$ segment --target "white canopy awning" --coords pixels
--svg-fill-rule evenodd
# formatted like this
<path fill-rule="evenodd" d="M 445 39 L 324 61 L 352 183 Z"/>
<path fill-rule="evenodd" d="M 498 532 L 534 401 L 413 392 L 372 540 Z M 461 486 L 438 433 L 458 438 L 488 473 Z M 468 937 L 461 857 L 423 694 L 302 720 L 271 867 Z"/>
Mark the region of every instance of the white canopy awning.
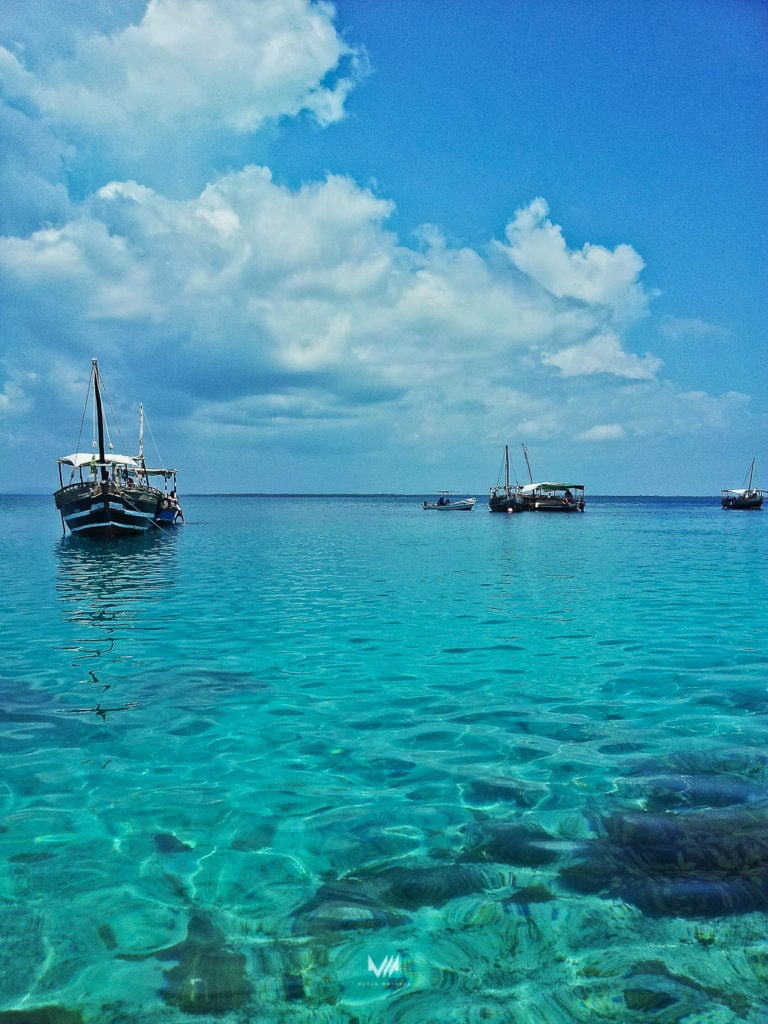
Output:
<path fill-rule="evenodd" d="M 59 463 L 70 465 L 77 469 L 92 464 L 101 465 L 97 455 L 94 453 L 87 453 L 79 452 L 60 458 Z M 104 464 L 124 466 L 137 472 L 141 469 L 135 459 L 129 456 L 119 454 L 109 453 L 105 455 Z"/>
<path fill-rule="evenodd" d="M 539 491 L 556 491 L 570 489 L 572 488 L 582 490 L 583 484 L 551 482 L 540 482 L 524 485 L 521 489 L 521 493 L 526 494 L 530 494 Z"/>

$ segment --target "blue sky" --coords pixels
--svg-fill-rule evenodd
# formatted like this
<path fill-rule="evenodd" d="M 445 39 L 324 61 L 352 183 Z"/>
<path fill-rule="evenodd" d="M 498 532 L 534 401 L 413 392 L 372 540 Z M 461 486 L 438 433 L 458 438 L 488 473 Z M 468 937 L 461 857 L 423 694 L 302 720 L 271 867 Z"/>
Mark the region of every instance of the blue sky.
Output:
<path fill-rule="evenodd" d="M 0 287 L 4 319 L 0 347 L 0 491 L 56 486 L 56 458 L 76 448 L 91 357 L 97 357 L 131 448 L 141 400 L 164 461 L 180 467 L 180 491 L 425 492 L 442 487 L 481 494 L 495 482 L 506 441 L 521 476 L 520 444 L 527 443 L 537 476 L 581 478 L 592 493 L 709 494 L 741 483 L 752 455 L 768 481 L 766 338 L 768 243 L 768 7 L 760 0 L 337 0 L 93 0 L 81 6 L 53 0 L 4 0 L 0 31 Z"/>

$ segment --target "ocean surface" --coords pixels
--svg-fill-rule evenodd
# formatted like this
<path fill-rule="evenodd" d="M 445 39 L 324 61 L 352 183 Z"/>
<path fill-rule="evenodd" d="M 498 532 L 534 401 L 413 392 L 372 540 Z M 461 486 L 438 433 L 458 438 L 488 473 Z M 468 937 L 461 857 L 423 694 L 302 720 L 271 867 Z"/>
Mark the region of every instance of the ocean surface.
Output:
<path fill-rule="evenodd" d="M 3 596 L 0 669 L 0 1024 L 172 1024 L 184 1021 L 357 1024 L 765 1023 L 768 1018 L 768 512 L 723 512 L 717 498 L 589 498 L 585 515 L 491 515 L 481 494 L 472 513 L 422 512 L 419 497 L 181 497 L 188 523 L 174 532 L 111 545 L 64 539 L 52 497 L 0 497 L 0 580 Z"/>

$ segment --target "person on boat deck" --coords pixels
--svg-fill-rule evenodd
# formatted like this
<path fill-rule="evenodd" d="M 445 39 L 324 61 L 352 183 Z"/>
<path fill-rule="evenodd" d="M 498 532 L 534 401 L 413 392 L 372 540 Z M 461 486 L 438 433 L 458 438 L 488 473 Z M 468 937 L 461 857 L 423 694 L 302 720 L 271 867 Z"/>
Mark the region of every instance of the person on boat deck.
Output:
<path fill-rule="evenodd" d="M 177 509 L 175 519 L 180 520 L 183 524 L 185 521 L 182 510 L 178 499 L 176 489 L 174 486 L 169 495 L 170 503 Z"/>
<path fill-rule="evenodd" d="M 570 502 L 572 499 L 572 493 L 570 489 L 566 489 L 565 492 L 565 497 L 566 501 Z"/>

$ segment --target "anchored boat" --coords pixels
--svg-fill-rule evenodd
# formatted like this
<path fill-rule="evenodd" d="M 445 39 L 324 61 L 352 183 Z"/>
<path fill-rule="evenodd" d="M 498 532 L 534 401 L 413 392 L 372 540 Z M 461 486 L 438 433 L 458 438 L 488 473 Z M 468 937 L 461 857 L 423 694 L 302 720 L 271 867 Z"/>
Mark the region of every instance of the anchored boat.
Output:
<path fill-rule="evenodd" d="M 436 501 L 422 501 L 422 508 L 425 510 L 452 511 L 471 511 L 475 504 L 477 499 L 474 497 L 468 497 L 461 499 L 452 499 L 453 491 L 442 490 L 438 492 L 440 496 Z"/>
<path fill-rule="evenodd" d="M 562 482 L 547 482 L 530 483 L 521 487 L 520 493 L 527 511 L 552 512 L 583 512 L 585 507 L 584 485 Z"/>
<path fill-rule="evenodd" d="M 102 387 L 97 360 L 93 358 L 86 407 L 92 395 L 94 400 L 96 437 L 91 452 L 78 451 L 58 459 L 60 488 L 54 492 L 54 499 L 61 516 L 64 533 L 68 529 L 73 536 L 95 539 L 114 539 L 139 536 L 149 530 L 183 522 L 183 513 L 176 497 L 176 469 L 147 469 L 143 452 L 143 408 L 140 412 L 139 455 L 114 454 L 110 443 L 107 449 L 107 434 L 102 395 Z M 149 477 L 160 477 L 163 482 L 162 488 L 154 486 Z M 70 474 L 65 482 L 66 468 Z"/>
<path fill-rule="evenodd" d="M 585 507 L 584 493 L 585 489 L 583 484 L 550 481 L 534 482 L 529 461 L 527 447 L 522 446 L 530 482 L 519 489 L 519 493 L 527 511 L 562 513 L 583 512 Z"/>
<path fill-rule="evenodd" d="M 509 450 L 507 445 L 505 445 L 504 458 L 504 482 L 497 481 L 496 485 L 490 489 L 489 498 L 489 507 L 491 512 L 502 513 L 512 513 L 524 511 L 528 508 L 520 493 L 520 488 L 518 484 L 512 485 L 510 481 Z"/>
<path fill-rule="evenodd" d="M 760 510 L 762 506 L 764 495 L 768 492 L 753 487 L 753 478 L 755 459 L 753 458 L 750 466 L 746 488 L 738 489 L 722 489 L 721 494 L 722 509 Z"/>

